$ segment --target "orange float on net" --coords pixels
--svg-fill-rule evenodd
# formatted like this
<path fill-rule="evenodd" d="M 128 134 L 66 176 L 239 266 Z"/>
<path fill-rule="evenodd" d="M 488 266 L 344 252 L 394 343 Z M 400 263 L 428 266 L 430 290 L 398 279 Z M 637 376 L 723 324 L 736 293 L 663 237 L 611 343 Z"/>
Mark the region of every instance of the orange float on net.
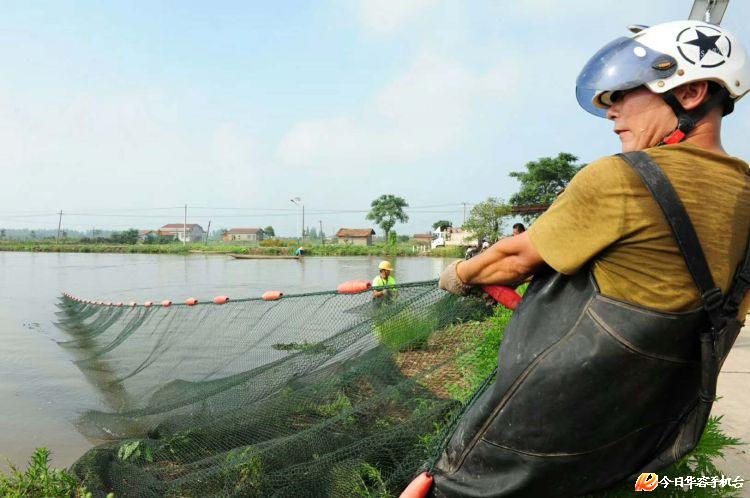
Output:
<path fill-rule="evenodd" d="M 353 280 L 344 282 L 338 286 L 337 291 L 341 294 L 354 294 L 363 292 L 369 290 L 372 286 L 371 282 L 367 280 Z"/>
<path fill-rule="evenodd" d="M 266 291 L 261 297 L 263 300 L 268 301 L 278 300 L 282 298 L 284 294 L 280 291 Z"/>
<path fill-rule="evenodd" d="M 165 300 L 163 302 L 162 300 L 161 306 L 167 308 L 165 307 L 170 307 L 172 305 L 172 301 L 170 300 Z"/>
<path fill-rule="evenodd" d="M 137 306 L 137 302 L 130 302 L 129 305 L 130 307 L 135 308 Z"/>
<path fill-rule="evenodd" d="M 425 472 L 417 476 L 405 489 L 400 495 L 399 498 L 422 498 L 426 497 L 433 483 L 433 477 Z"/>
<path fill-rule="evenodd" d="M 144 307 L 149 308 L 153 305 L 153 302 L 151 301 L 145 301 L 143 305 Z"/>
<path fill-rule="evenodd" d="M 227 296 L 218 296 L 214 298 L 213 302 L 216 304 L 221 305 L 225 304 L 229 301 L 229 297 Z"/>
<path fill-rule="evenodd" d="M 124 303 L 122 302 L 117 302 L 116 305 L 118 307 L 123 307 Z"/>
<path fill-rule="evenodd" d="M 189 306 L 193 306 L 197 304 L 198 303 L 198 299 L 194 298 L 188 298 L 185 302 L 185 304 Z"/>
<path fill-rule="evenodd" d="M 515 310 L 522 299 L 522 296 L 518 294 L 515 290 L 509 287 L 488 285 L 489 286 L 483 286 L 483 290 L 492 297 L 495 301 L 512 310 Z"/>

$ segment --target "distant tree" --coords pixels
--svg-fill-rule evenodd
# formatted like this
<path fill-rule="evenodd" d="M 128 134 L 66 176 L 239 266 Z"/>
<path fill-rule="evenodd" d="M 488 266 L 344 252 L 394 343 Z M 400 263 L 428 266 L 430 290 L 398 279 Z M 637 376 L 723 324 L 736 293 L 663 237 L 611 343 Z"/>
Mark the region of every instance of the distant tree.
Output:
<path fill-rule="evenodd" d="M 476 204 L 472 209 L 463 226 L 464 229 L 474 235 L 479 242 L 486 235 L 492 244 L 500 238 L 503 221 L 502 219 L 511 214 L 511 207 L 498 198 L 493 197 L 489 197 L 486 201 Z"/>
<path fill-rule="evenodd" d="M 511 177 L 519 180 L 521 187 L 520 191 L 510 197 L 511 206 L 523 206 L 539 204 L 551 204 L 555 199 L 566 187 L 573 177 L 584 165 L 575 164 L 579 158 L 572 154 L 561 152 L 556 158 L 545 157 L 529 162 L 525 165 L 526 171 L 508 173 Z M 539 213 L 524 215 L 525 221 L 530 221 L 538 217 Z"/>
<path fill-rule="evenodd" d="M 398 241 L 401 242 L 409 242 L 411 238 L 410 236 L 406 235 L 399 235 L 398 237 Z"/>
<path fill-rule="evenodd" d="M 137 229 L 131 229 L 121 232 L 116 232 L 112 233 L 108 240 L 106 238 L 103 242 L 109 242 L 119 244 L 127 244 L 132 245 L 138 243 L 138 237 L 139 233 Z"/>
<path fill-rule="evenodd" d="M 273 237 L 275 236 L 275 232 L 273 227 L 269 225 L 270 226 L 265 227 L 263 230 L 266 236 Z"/>
<path fill-rule="evenodd" d="M 68 231 L 66 230 L 62 230 L 61 233 L 61 238 L 63 239 L 67 239 L 68 237 Z"/>
<path fill-rule="evenodd" d="M 310 228 L 309 228 L 307 232 L 307 237 L 311 238 L 312 239 L 317 239 L 319 236 L 316 228 L 314 227 Z"/>
<path fill-rule="evenodd" d="M 404 223 L 409 219 L 408 215 L 404 212 L 404 208 L 408 207 L 408 203 L 403 198 L 389 194 L 383 195 L 371 202 L 371 211 L 367 214 L 366 219 L 374 221 L 383 229 L 385 241 L 389 241 L 389 233 L 398 221 Z"/>
<path fill-rule="evenodd" d="M 30 237 L 33 239 L 36 239 L 36 233 L 33 229 L 30 233 Z"/>
<path fill-rule="evenodd" d="M 433 223 L 432 227 L 434 230 L 438 230 L 443 231 L 447 228 L 453 226 L 451 221 L 445 220 L 440 220 L 434 223 Z"/>
<path fill-rule="evenodd" d="M 139 235 L 139 231 L 136 229 L 129 229 L 122 233 L 123 240 L 125 244 L 135 245 L 138 241 Z"/>
<path fill-rule="evenodd" d="M 6 229 L 2 228 L 4 229 L 0 229 L 0 239 L 3 239 L 3 241 L 6 237 Z"/>

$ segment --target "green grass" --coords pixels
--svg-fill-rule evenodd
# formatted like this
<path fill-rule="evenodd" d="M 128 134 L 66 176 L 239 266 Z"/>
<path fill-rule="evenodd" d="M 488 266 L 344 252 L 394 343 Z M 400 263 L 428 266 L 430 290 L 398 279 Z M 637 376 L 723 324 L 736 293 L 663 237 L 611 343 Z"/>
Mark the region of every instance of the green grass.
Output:
<path fill-rule="evenodd" d="M 31 252 L 84 253 L 130 253 L 153 254 L 175 254 L 182 255 L 194 252 L 213 254 L 235 253 L 240 254 L 275 255 L 292 255 L 297 248 L 297 244 L 289 245 L 270 246 L 231 244 L 212 242 L 208 244 L 195 243 L 183 244 L 178 242 L 166 244 L 119 244 L 85 243 L 64 240 L 58 243 L 52 240 L 43 241 L 0 241 L 0 251 Z M 462 248 L 440 248 L 425 252 L 414 250 L 413 244 L 405 243 L 394 245 L 381 244 L 369 246 L 360 246 L 340 244 L 310 244 L 305 242 L 305 256 L 381 256 L 385 257 L 410 256 L 461 257 L 463 252 Z"/>
<path fill-rule="evenodd" d="M 64 470 L 50 468 L 49 463 L 50 452 L 45 446 L 36 449 L 28 463 L 26 470 L 22 471 L 18 469 L 9 461 L 7 462 L 10 470 L 8 476 L 0 472 L 0 496 L 7 498 L 68 497 L 81 498 L 92 498 L 92 494 L 80 485 L 76 477 Z M 106 498 L 114 498 L 114 494 L 110 493 Z"/>
<path fill-rule="evenodd" d="M 438 316 L 417 316 L 406 311 L 401 311 L 395 315 L 388 317 L 383 320 L 374 319 L 374 330 L 378 339 L 388 350 L 393 352 L 409 350 L 416 350 L 424 348 L 430 335 L 435 331 L 439 322 Z"/>

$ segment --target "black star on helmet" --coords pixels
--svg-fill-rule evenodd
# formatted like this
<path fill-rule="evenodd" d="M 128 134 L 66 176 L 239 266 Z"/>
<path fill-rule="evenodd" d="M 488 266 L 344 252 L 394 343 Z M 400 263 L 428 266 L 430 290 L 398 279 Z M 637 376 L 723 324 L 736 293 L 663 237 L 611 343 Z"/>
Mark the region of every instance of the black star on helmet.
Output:
<path fill-rule="evenodd" d="M 699 60 L 702 60 L 706 54 L 710 51 L 714 52 L 722 56 L 724 55 L 716 44 L 717 41 L 722 35 L 707 35 L 697 29 L 695 30 L 697 37 L 695 40 L 686 41 L 685 43 L 699 47 Z"/>

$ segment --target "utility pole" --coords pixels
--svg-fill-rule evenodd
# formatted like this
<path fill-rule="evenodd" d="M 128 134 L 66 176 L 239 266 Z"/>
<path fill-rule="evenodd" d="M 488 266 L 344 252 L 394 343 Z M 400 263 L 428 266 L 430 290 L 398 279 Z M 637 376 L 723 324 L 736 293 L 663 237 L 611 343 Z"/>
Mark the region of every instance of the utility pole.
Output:
<path fill-rule="evenodd" d="M 206 234 L 205 244 L 206 244 L 207 246 L 210 233 L 211 220 L 209 220 L 207 229 Z"/>
<path fill-rule="evenodd" d="M 290 201 L 302 209 L 302 219 L 301 234 L 298 230 L 298 233 L 300 233 L 301 240 L 304 240 L 304 229 L 305 231 L 304 222 L 304 203 L 303 205 L 300 197 L 295 197 L 291 199 L 290 200 Z M 297 221 L 298 225 L 298 229 L 299 229 L 299 218 Z"/>
<path fill-rule="evenodd" d="M 184 214 L 183 233 L 183 245 L 186 245 L 186 240 L 187 242 L 186 236 L 187 216 L 187 204 L 185 204 L 184 210 Z"/>
<path fill-rule="evenodd" d="M 465 201 L 463 204 L 462 202 L 463 208 L 463 221 L 462 225 L 465 224 L 466 216 L 466 210 L 467 204 Z"/>
<path fill-rule="evenodd" d="M 61 223 L 63 212 L 64 211 L 60 210 L 59 215 L 59 219 L 57 231 L 57 235 L 56 239 L 58 243 L 59 243 L 61 227 Z"/>
<path fill-rule="evenodd" d="M 322 244 L 325 244 L 325 241 L 322 228 L 322 220 L 319 220 L 319 232 L 321 239 Z"/>

